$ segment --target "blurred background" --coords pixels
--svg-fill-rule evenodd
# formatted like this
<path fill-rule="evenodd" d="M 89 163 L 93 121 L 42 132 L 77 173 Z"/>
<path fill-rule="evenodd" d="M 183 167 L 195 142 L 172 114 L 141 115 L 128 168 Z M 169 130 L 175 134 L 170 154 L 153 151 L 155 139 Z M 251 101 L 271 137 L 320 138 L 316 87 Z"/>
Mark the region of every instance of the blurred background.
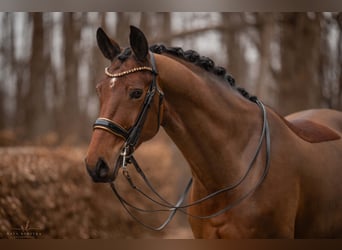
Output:
<path fill-rule="evenodd" d="M 183 13 L 0 13 L 0 130 L 13 130 L 17 136 L 18 143 L 37 141 L 45 138 L 50 144 L 85 142 L 89 140 L 89 129 L 98 112 L 98 104 L 95 89 L 96 82 L 103 76 L 103 69 L 108 64 L 98 50 L 95 37 L 96 30 L 100 25 L 123 47 L 127 46 L 128 40 L 129 25 L 135 25 L 141 28 L 148 37 L 150 44 L 157 43 L 197 50 L 201 54 L 211 57 L 217 64 L 225 67 L 234 77 L 237 83 L 284 115 L 302 109 L 320 107 L 342 109 L 342 32 L 342 16 L 336 13 Z"/>
<path fill-rule="evenodd" d="M 128 45 L 129 24 L 140 27 L 148 38 L 150 45 L 156 43 L 196 50 L 202 55 L 211 57 L 217 65 L 223 66 L 235 79 L 237 83 L 283 115 L 303 109 L 316 108 L 330 108 L 342 110 L 342 13 L 224 13 L 156 12 L 78 13 L 0 13 L 0 199 L 0 238 L 18 238 L 17 232 L 27 231 L 29 237 L 63 238 L 192 238 L 185 216 L 179 216 L 171 226 L 162 233 L 155 233 L 140 227 L 128 217 L 105 185 L 93 184 L 84 169 L 83 160 L 91 134 L 92 124 L 98 114 L 98 102 L 95 90 L 96 83 L 103 75 L 104 67 L 108 65 L 96 45 L 96 29 L 100 26 L 124 48 Z M 177 198 L 189 175 L 186 162 L 162 130 L 157 137 L 138 150 L 139 160 L 161 191 L 172 200 Z M 144 202 L 130 193 L 130 197 L 138 203 Z M 156 216 L 150 219 L 151 223 L 158 223 L 160 218 Z M 33 235 L 33 230 L 39 231 L 41 235 Z M 124 192 L 129 188 L 122 183 Z M 165 180 L 172 176 L 166 186 Z"/>

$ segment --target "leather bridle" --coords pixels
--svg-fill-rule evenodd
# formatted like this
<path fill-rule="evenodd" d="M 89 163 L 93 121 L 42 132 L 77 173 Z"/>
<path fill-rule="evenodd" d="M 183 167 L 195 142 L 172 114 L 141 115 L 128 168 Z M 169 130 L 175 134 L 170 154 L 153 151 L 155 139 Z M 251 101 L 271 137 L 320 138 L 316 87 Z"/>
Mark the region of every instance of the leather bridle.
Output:
<path fill-rule="evenodd" d="M 102 118 L 104 117 L 97 118 L 93 126 L 93 129 L 101 129 L 120 137 L 125 140 L 125 142 L 121 154 L 123 158 L 122 166 L 125 167 L 127 162 L 126 162 L 134 152 L 142 131 L 147 115 L 156 92 L 158 92 L 159 96 L 157 128 L 157 133 L 160 126 L 161 120 L 160 113 L 164 95 L 162 91 L 158 87 L 156 78 L 158 74 L 154 57 L 153 53 L 150 53 L 150 58 L 152 67 L 137 67 L 130 70 L 114 74 L 109 73 L 108 68 L 105 69 L 105 74 L 111 78 L 115 78 L 134 73 L 140 71 L 149 71 L 153 74 L 153 79 L 145 96 L 142 108 L 133 126 L 127 131 L 124 127 L 119 124 L 107 118 Z M 115 175 L 113 173 L 113 181 Z"/>
<path fill-rule="evenodd" d="M 121 154 L 122 158 L 122 164 L 116 164 L 115 168 L 122 167 L 122 172 L 132 188 L 149 200 L 162 207 L 162 209 L 148 210 L 134 205 L 127 201 L 119 192 L 115 184 L 115 178 L 112 178 L 110 185 L 114 193 L 127 212 L 139 223 L 145 227 L 157 231 L 161 230 L 167 226 L 175 215 L 177 211 L 179 211 L 197 219 L 209 219 L 220 215 L 230 210 L 239 204 L 253 193 L 262 183 L 265 179 L 269 170 L 270 160 L 270 134 L 266 109 L 262 102 L 255 97 L 251 100 L 258 105 L 262 114 L 262 129 L 258 144 L 254 155 L 249 165 L 245 174 L 235 183 L 210 194 L 198 200 L 188 204 L 183 204 L 192 184 L 192 179 L 191 177 L 184 191 L 180 196 L 179 200 L 174 204 L 169 202 L 157 192 L 140 167 L 133 155 L 137 143 L 140 137 L 141 133 L 147 114 L 156 91 L 159 93 L 158 130 L 160 125 L 160 109 L 163 99 L 163 93 L 158 87 L 156 80 L 157 73 L 155 61 L 153 54 L 150 52 L 151 68 L 147 67 L 134 68 L 134 69 L 116 74 L 110 74 L 106 68 L 105 72 L 110 77 L 117 77 L 139 71 L 147 70 L 152 72 L 153 76 L 153 80 L 145 97 L 142 109 L 135 123 L 128 131 L 118 124 L 106 118 L 98 118 L 94 124 L 94 129 L 102 129 L 120 137 L 124 139 L 125 141 Z M 266 148 L 265 152 L 266 156 L 265 164 L 263 172 L 257 183 L 247 192 L 239 198 L 222 209 L 212 214 L 201 216 L 190 214 L 184 209 L 202 203 L 222 193 L 233 190 L 239 186 L 247 177 L 252 169 L 261 150 L 264 140 L 266 144 Z M 150 226 L 138 219 L 134 213 L 130 209 L 140 212 L 146 213 L 165 212 L 170 212 L 167 218 L 161 225 L 157 227 Z M 132 164 L 137 172 L 152 192 L 160 201 L 148 195 L 137 186 L 135 184 L 129 173 L 127 165 Z M 113 175 L 116 176 L 118 169 L 115 169 Z"/>

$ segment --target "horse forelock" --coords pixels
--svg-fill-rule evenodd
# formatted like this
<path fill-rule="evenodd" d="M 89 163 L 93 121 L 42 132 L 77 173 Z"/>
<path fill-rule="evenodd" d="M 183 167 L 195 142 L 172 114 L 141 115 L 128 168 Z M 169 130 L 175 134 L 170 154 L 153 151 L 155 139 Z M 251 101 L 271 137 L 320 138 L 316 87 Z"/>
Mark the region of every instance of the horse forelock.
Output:
<path fill-rule="evenodd" d="M 118 55 L 118 59 L 122 62 L 124 62 L 132 53 L 132 52 L 131 48 L 126 48 L 122 50 L 121 54 Z"/>

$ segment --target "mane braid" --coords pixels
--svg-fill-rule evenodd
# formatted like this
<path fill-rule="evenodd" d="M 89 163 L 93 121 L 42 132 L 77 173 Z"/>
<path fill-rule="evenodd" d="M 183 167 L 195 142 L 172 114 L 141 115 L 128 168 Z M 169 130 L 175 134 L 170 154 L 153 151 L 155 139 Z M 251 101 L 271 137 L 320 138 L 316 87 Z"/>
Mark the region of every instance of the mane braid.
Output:
<path fill-rule="evenodd" d="M 256 102 L 257 98 L 256 96 L 251 96 L 245 89 L 236 86 L 235 80 L 231 75 L 227 73 L 225 68 L 219 66 L 215 66 L 214 62 L 211 58 L 203 56 L 193 50 L 189 50 L 185 51 L 179 47 L 167 47 L 162 44 L 155 44 L 150 47 L 151 51 L 158 54 L 167 53 L 194 64 L 222 78 L 226 82 L 228 82 L 230 86 L 237 90 L 241 95 L 252 102 Z"/>
<path fill-rule="evenodd" d="M 198 66 L 209 72 L 210 72 L 220 77 L 232 87 L 238 91 L 241 95 L 252 102 L 256 102 L 257 98 L 256 96 L 252 96 L 243 88 L 236 86 L 235 79 L 231 75 L 227 73 L 225 68 L 216 65 L 212 59 L 208 57 L 202 56 L 197 52 L 193 50 L 188 50 L 184 51 L 181 47 L 167 47 L 162 44 L 157 44 L 150 46 L 150 51 L 157 54 L 167 53 L 174 56 Z M 131 48 L 125 48 L 122 52 L 117 58 L 122 62 L 126 60 L 132 53 Z"/>

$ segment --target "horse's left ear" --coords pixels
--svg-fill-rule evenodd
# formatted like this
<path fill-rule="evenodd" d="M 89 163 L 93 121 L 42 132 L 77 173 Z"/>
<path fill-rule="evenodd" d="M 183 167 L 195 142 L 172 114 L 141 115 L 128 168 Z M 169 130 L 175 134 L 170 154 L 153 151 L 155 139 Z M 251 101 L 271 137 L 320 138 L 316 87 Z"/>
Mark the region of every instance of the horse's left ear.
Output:
<path fill-rule="evenodd" d="M 130 34 L 129 39 L 131 48 L 132 48 L 134 54 L 137 58 L 137 59 L 141 61 L 145 61 L 149 50 L 147 40 L 143 32 L 139 29 L 133 26 L 130 26 Z"/>

